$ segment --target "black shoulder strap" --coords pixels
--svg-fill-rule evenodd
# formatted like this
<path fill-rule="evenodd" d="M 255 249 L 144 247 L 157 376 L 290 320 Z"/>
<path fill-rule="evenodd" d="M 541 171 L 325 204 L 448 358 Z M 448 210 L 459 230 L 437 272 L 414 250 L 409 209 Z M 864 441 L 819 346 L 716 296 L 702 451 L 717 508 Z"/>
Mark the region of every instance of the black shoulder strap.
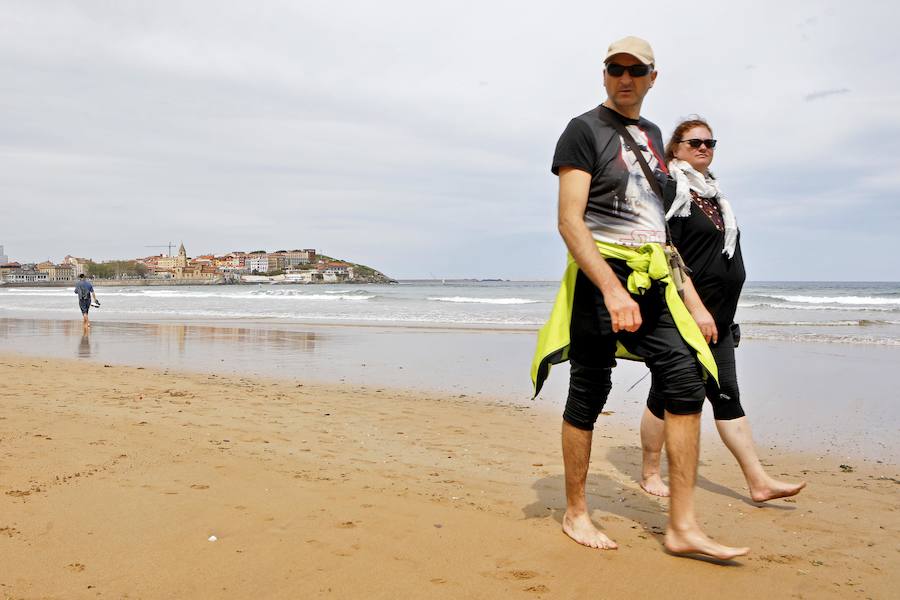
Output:
<path fill-rule="evenodd" d="M 642 153 L 639 146 L 628 131 L 626 127 L 617 119 L 607 114 L 604 105 L 597 108 L 597 116 L 603 121 L 611 125 L 617 132 L 631 150 L 641 167 L 647 181 L 653 191 L 658 197 L 662 206 L 666 206 L 663 192 L 658 180 L 654 175 Z M 666 227 L 667 242 L 671 244 L 671 235 L 668 225 L 668 221 L 664 219 Z"/>
<path fill-rule="evenodd" d="M 648 182 L 654 192 L 659 197 L 660 201 L 664 203 L 664 198 L 662 189 L 640 150 L 640 146 L 635 141 L 624 125 L 619 120 L 609 116 L 604 109 L 605 107 L 602 106 L 597 109 L 599 118 L 613 127 L 631 149 L 641 167 Z"/>

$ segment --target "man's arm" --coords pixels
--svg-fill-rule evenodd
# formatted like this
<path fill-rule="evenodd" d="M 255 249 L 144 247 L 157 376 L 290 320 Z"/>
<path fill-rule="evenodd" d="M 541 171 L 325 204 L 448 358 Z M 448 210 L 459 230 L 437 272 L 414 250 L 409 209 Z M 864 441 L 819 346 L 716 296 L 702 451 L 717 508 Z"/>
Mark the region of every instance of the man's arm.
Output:
<path fill-rule="evenodd" d="M 618 278 L 597 249 L 593 238 L 584 221 L 591 179 L 591 175 L 584 171 L 570 167 L 562 167 L 559 171 L 559 199 L 558 228 L 569 250 L 579 267 L 598 288 L 602 293 L 606 307 L 611 317 L 613 331 L 623 330 L 633 332 L 640 327 L 642 320 L 638 305 L 622 285 Z"/>

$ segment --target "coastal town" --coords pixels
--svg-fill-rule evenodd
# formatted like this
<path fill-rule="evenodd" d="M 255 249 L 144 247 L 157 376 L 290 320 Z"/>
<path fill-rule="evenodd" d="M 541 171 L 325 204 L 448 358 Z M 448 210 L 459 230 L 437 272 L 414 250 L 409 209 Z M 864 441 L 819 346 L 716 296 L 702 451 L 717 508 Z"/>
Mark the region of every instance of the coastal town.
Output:
<path fill-rule="evenodd" d="M 70 285 L 82 274 L 99 284 L 150 285 L 193 285 L 259 283 L 293 283 L 304 284 L 327 283 L 392 283 L 392 279 L 367 266 L 336 259 L 320 254 L 314 248 L 272 251 L 258 250 L 249 252 L 237 251 L 219 255 L 211 254 L 189 257 L 183 243 L 179 246 L 177 254 L 167 253 L 126 260 L 95 262 L 90 259 L 67 255 L 58 263 L 50 260 L 38 263 L 11 261 L 0 245 L 0 285 Z"/>

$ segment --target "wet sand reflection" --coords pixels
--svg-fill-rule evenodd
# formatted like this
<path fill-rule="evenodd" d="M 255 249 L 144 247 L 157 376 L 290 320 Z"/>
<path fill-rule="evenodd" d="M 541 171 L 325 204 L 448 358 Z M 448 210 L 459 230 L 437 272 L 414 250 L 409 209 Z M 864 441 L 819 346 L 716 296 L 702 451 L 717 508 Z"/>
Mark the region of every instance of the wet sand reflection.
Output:
<path fill-rule="evenodd" d="M 283 364 L 300 354 L 315 353 L 325 337 L 319 332 L 282 330 L 234 326 L 224 327 L 191 324 L 115 322 L 95 323 L 86 331 L 79 320 L 0 319 L 0 340 L 12 351 L 63 357 L 89 358 L 120 363 L 205 370 L 216 367 L 217 363 L 270 362 L 274 365 Z M 249 369 L 255 372 L 271 373 L 272 369 Z M 69 344 L 65 340 L 76 340 L 77 344 Z"/>
<path fill-rule="evenodd" d="M 91 354 L 90 335 L 90 330 L 84 330 L 78 347 L 78 358 L 90 358 Z"/>

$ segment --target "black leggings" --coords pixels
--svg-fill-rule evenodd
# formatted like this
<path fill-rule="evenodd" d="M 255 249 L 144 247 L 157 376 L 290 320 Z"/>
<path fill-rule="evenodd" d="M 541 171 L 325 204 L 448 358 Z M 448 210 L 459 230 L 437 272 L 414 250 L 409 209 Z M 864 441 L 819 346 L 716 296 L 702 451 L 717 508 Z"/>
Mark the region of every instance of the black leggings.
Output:
<path fill-rule="evenodd" d="M 711 402 L 715 420 L 732 420 L 745 416 L 741 403 L 736 371 L 735 350 L 735 342 L 730 327 L 719 328 L 720 336 L 717 343 L 709 345 L 717 366 L 720 386 L 710 377 L 707 382 L 706 396 Z M 647 406 L 651 413 L 658 418 L 663 419 L 665 410 L 665 397 L 660 391 L 655 373 L 652 377 L 651 387 L 647 401 Z"/>
<path fill-rule="evenodd" d="M 643 323 L 637 332 L 612 332 L 611 321 L 601 293 L 583 273 L 579 270 L 574 296 L 569 357 L 571 365 L 569 392 L 563 419 L 578 429 L 591 430 L 611 391 L 611 370 L 616 364 L 615 356 L 618 340 L 632 353 L 643 358 L 653 374 L 665 410 L 677 414 L 694 414 L 700 412 L 706 393 L 699 366 L 692 350 L 683 340 L 665 303 L 662 287 L 655 283 L 644 295 L 631 297 L 639 304 Z M 610 265 L 623 282 L 630 270 L 619 261 L 609 260 Z"/>

